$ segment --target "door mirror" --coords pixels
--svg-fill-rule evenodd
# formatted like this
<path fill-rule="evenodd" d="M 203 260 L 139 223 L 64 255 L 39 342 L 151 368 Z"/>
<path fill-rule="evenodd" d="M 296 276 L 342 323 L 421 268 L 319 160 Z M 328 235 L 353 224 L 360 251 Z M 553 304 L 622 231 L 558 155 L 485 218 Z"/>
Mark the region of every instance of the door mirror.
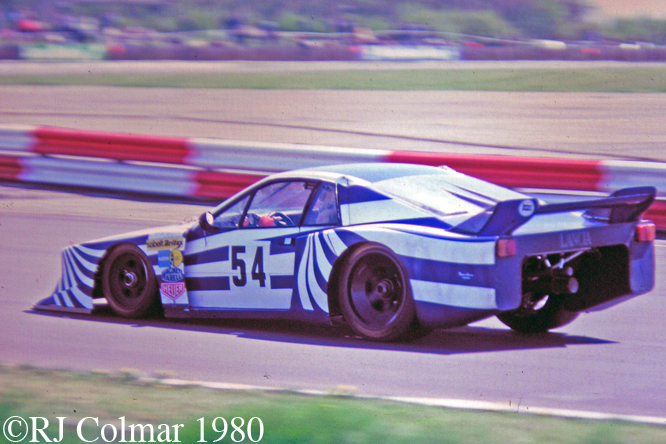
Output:
<path fill-rule="evenodd" d="M 209 212 L 205 212 L 200 216 L 198 221 L 200 226 L 203 230 L 209 230 L 213 227 L 214 221 L 214 216 Z"/>

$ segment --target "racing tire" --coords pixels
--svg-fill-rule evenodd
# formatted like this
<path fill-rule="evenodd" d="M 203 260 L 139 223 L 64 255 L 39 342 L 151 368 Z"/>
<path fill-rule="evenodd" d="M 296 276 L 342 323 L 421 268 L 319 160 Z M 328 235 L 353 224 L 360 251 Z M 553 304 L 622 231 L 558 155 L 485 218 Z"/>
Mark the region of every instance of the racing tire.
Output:
<path fill-rule="evenodd" d="M 500 313 L 497 316 L 500 321 L 515 331 L 528 334 L 543 333 L 555 328 L 563 326 L 575 320 L 579 313 L 568 311 L 564 309 L 564 298 L 550 296 L 543 306 L 537 309 L 532 309 L 526 312 L 520 310 L 516 310 Z"/>
<path fill-rule="evenodd" d="M 420 329 L 416 319 L 415 307 L 406 273 L 399 259 L 387 248 L 377 244 L 365 244 L 353 250 L 347 259 L 340 275 L 338 290 L 340 308 L 344 318 L 353 331 L 366 338 L 379 341 L 412 340 L 422 335 L 426 330 Z"/>
<path fill-rule="evenodd" d="M 152 266 L 143 252 L 133 244 L 121 244 L 112 250 L 104 262 L 102 276 L 102 286 L 103 294 L 114 313 L 120 316 L 128 318 L 139 318 L 153 312 L 159 305 L 157 282 Z"/>

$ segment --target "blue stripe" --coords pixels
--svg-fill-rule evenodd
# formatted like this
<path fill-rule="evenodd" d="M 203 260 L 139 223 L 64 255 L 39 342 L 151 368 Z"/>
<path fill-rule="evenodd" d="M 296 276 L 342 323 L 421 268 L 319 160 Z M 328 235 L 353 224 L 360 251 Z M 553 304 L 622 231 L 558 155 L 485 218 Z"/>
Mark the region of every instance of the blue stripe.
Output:
<path fill-rule="evenodd" d="M 80 249 L 75 247 L 74 248 L 74 249 L 78 255 L 79 255 L 87 261 L 96 264 L 99 262 L 100 258 L 86 253 Z M 103 250 L 98 250 L 101 251 L 105 251 Z"/>
<path fill-rule="evenodd" d="M 296 240 L 295 237 L 297 234 L 296 232 L 294 235 L 288 236 L 279 237 L 279 238 L 270 239 L 270 246 L 269 253 L 271 256 L 274 255 L 293 253 L 295 250 L 295 244 Z M 292 245 L 284 245 L 284 241 L 288 238 L 292 238 Z"/>
<path fill-rule="evenodd" d="M 230 282 L 229 277 L 219 277 L 210 277 L 188 278 L 185 279 L 186 287 L 188 291 L 202 291 L 206 290 L 219 291 L 223 291 L 230 290 Z"/>
<path fill-rule="evenodd" d="M 312 253 L 315 279 L 317 284 L 324 293 L 328 292 L 327 291 L 327 280 L 328 276 L 324 277 L 319 267 L 317 255 L 315 251 L 316 247 L 315 248 L 315 243 L 313 240 L 312 246 L 313 250 Z M 307 282 L 311 285 L 313 283 Z"/>
<path fill-rule="evenodd" d="M 500 284 L 495 265 L 479 265 L 457 264 L 405 256 L 400 256 L 401 261 L 405 267 L 410 278 L 424 281 L 442 283 L 449 283 L 468 286 L 496 288 Z"/>
<path fill-rule="evenodd" d="M 342 229 L 340 230 L 336 230 L 336 233 L 347 247 L 351 246 L 357 243 L 366 241 L 366 239 L 355 233 Z"/>
<path fill-rule="evenodd" d="M 293 289 L 296 281 L 293 275 L 275 275 L 270 277 L 270 283 L 271 289 Z"/>
<path fill-rule="evenodd" d="M 57 305 L 56 301 L 56 297 L 57 297 L 55 294 L 41 301 L 36 305 L 40 306 L 53 306 Z"/>
<path fill-rule="evenodd" d="M 349 204 L 362 203 L 374 201 L 391 200 L 388 196 L 379 193 L 373 190 L 360 186 L 356 185 L 348 188 L 348 193 L 340 193 L 341 204 Z"/>
<path fill-rule="evenodd" d="M 62 256 L 62 268 L 63 268 L 61 276 L 61 282 L 62 290 L 66 289 L 71 287 L 74 283 L 70 281 L 69 273 L 68 273 L 70 265 L 67 256 L 68 256 L 66 252 L 63 252 L 61 258 Z"/>
<path fill-rule="evenodd" d="M 76 281 L 72 283 L 69 288 L 76 286 L 80 288 L 85 294 L 90 295 L 92 290 L 82 282 L 77 275 L 76 270 L 77 266 L 73 263 L 71 258 L 67 257 L 67 262 L 68 266 L 72 271 L 73 276 Z M 73 254 L 71 257 L 73 258 Z"/>
<path fill-rule="evenodd" d="M 409 229 L 409 225 L 403 228 L 399 227 L 391 226 L 390 229 L 394 231 L 420 237 L 432 239 L 442 240 L 452 242 L 477 243 L 486 243 L 490 241 L 486 236 L 486 238 L 472 237 L 454 237 L 456 238 L 446 237 L 446 233 L 442 233 L 442 235 L 431 234 L 413 231 Z M 404 223 L 401 220 L 400 223 Z"/>
<path fill-rule="evenodd" d="M 191 265 L 215 262 L 223 262 L 229 260 L 229 246 L 226 246 L 209 250 L 198 253 L 189 254 L 184 257 L 184 264 L 187 266 Z"/>
<path fill-rule="evenodd" d="M 488 317 L 496 313 L 496 310 L 485 310 L 456 307 L 443 305 L 420 301 L 415 301 L 417 316 L 419 320 L 424 326 L 432 328 L 444 327 L 449 328 L 459 326 L 463 326 L 475 321 Z"/>
<path fill-rule="evenodd" d="M 88 278 L 94 279 L 94 275 L 95 273 L 88 270 L 76 257 L 76 256 L 72 255 L 72 259 L 77 269 Z"/>
<path fill-rule="evenodd" d="M 425 217 L 421 218 L 398 220 L 393 220 L 386 222 L 388 223 L 395 224 L 393 223 L 400 224 L 411 225 L 442 229 L 447 230 L 453 226 L 435 217 Z"/>
<path fill-rule="evenodd" d="M 331 249 L 325 239 L 326 235 L 322 233 L 318 234 L 320 242 L 322 246 L 322 250 L 331 265 L 334 264 L 338 257 L 335 254 Z"/>
<path fill-rule="evenodd" d="M 74 306 L 74 307 L 79 308 L 84 308 L 84 307 L 73 294 L 69 289 L 66 293 L 67 293 Z M 87 291 L 83 291 L 88 295 L 89 295 Z M 89 287 L 84 287 L 87 288 Z"/>

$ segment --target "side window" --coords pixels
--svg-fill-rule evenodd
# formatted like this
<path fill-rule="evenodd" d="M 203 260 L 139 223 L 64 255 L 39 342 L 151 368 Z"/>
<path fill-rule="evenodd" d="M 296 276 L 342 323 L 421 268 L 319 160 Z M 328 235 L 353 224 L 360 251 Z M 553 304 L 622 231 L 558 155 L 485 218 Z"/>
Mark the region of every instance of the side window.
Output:
<path fill-rule="evenodd" d="M 256 191 L 242 225 L 243 227 L 250 228 L 287 227 L 297 226 L 312 191 L 313 185 L 303 181 L 295 181 L 291 182 L 279 182 L 268 185 Z"/>
<path fill-rule="evenodd" d="M 334 184 L 322 183 L 318 190 L 316 195 L 304 221 L 304 225 L 310 226 L 325 225 L 339 225 L 340 223 L 336 197 L 336 187 Z"/>
<path fill-rule="evenodd" d="M 216 217 L 213 225 L 218 228 L 222 229 L 237 228 L 241 217 L 248 201 L 250 196 L 247 196 L 228 208 L 223 212 Z"/>

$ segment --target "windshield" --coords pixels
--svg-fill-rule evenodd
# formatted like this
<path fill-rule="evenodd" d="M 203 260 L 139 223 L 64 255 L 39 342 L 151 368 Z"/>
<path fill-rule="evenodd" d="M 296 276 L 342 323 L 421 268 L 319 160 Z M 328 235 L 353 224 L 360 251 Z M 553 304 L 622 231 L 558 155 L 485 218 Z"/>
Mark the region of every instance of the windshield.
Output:
<path fill-rule="evenodd" d="M 394 198 L 432 213 L 441 218 L 461 219 L 454 221 L 448 221 L 455 225 L 495 206 L 498 201 L 526 198 L 526 196 L 508 189 L 456 172 L 451 171 L 445 174 L 422 175 L 394 178 L 374 183 L 373 187 L 379 191 Z"/>

